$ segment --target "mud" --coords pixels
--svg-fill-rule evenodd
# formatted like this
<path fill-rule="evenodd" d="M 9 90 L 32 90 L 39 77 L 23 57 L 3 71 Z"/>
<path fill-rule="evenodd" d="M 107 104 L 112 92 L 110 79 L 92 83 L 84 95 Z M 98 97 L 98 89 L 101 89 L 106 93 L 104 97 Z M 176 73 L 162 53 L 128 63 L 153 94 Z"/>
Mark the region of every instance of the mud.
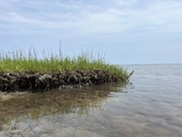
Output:
<path fill-rule="evenodd" d="M 98 85 L 104 83 L 114 82 L 121 81 L 126 81 L 126 79 L 122 79 L 119 75 L 108 72 L 110 71 L 98 70 L 89 70 L 87 71 L 78 70 L 74 71 L 55 72 L 47 73 L 24 73 L 26 72 L 20 73 L 6 73 L 0 74 L 0 91 L 5 92 L 26 91 L 37 92 L 41 91 L 41 92 L 57 88 L 63 89 L 68 88 L 80 88 L 84 86 Z"/>
<path fill-rule="evenodd" d="M 89 109 L 93 107 L 99 107 L 109 95 L 111 91 L 116 92 L 121 88 L 117 89 L 119 84 L 121 86 L 125 86 L 125 84 L 123 83 L 119 83 L 115 82 L 117 83 L 112 83 L 99 85 L 91 87 L 87 87 L 71 89 L 60 89 L 62 90 L 55 89 L 48 91 L 50 92 L 45 92 L 41 93 L 41 92 L 36 93 L 20 92 L 12 92 L 8 94 L 4 92 L 0 93 L 0 130 L 0 132 L 3 125 L 13 120 L 17 120 L 22 117 L 26 116 L 31 118 L 32 119 L 37 119 L 44 116 L 58 114 L 63 114 L 75 112 L 76 113 L 86 113 L 87 109 Z"/>

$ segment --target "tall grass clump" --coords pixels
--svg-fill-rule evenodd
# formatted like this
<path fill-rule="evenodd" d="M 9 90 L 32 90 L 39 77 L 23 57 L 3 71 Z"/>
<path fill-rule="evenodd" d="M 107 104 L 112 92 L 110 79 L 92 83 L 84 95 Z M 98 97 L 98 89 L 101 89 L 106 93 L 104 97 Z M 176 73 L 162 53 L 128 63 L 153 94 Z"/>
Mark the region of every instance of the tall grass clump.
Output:
<path fill-rule="evenodd" d="M 0 73 L 11 72 L 28 72 L 32 73 L 41 72 L 49 72 L 60 71 L 71 70 L 69 71 L 76 70 L 105 70 L 118 75 L 122 77 L 122 78 L 126 78 L 129 77 L 129 74 L 119 66 L 108 64 L 104 59 L 98 52 L 98 54 L 94 56 L 92 51 L 85 53 L 84 52 L 75 57 L 72 58 L 68 57 L 63 57 L 61 51 L 60 51 L 59 55 L 53 55 L 51 52 L 50 56 L 46 56 L 45 55 L 43 59 L 38 58 L 36 53 L 35 50 L 30 50 L 28 54 L 28 56 L 23 55 L 21 49 L 17 51 L 13 52 L 13 54 L 9 55 L 5 53 L 5 54 L 0 53 Z"/>

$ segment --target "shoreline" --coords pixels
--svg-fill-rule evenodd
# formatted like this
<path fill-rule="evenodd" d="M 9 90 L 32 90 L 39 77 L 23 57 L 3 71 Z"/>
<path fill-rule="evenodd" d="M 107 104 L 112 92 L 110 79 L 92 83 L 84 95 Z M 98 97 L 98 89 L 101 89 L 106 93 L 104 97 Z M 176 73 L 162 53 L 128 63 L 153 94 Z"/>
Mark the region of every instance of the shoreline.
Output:
<path fill-rule="evenodd" d="M 42 72 L 31 73 L 29 72 L 22 72 L 2 73 L 0 75 L 0 92 L 17 92 L 15 91 L 23 92 L 29 90 L 27 91 L 34 92 L 44 92 L 53 89 L 60 88 L 58 89 L 73 88 L 79 88 L 88 86 L 104 84 L 104 83 L 117 82 L 119 81 L 124 82 L 128 81 L 128 77 L 122 77 L 115 73 L 111 73 L 110 71 L 104 70 L 73 70 L 75 71 L 68 70 L 70 71 L 66 71 L 60 72 L 62 71 L 48 72 L 50 73 Z"/>

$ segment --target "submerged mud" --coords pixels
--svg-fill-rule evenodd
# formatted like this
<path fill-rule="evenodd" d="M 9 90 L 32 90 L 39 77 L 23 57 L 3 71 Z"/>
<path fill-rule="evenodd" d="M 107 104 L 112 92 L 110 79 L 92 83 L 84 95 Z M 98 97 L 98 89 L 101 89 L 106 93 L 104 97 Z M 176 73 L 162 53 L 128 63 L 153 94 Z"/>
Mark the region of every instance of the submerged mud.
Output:
<path fill-rule="evenodd" d="M 27 116 L 33 119 L 37 119 L 44 116 L 58 114 L 62 113 L 62 114 L 75 112 L 76 113 L 84 113 L 89 109 L 93 107 L 97 107 L 104 102 L 105 99 L 109 96 L 110 92 L 114 92 L 119 91 L 118 86 L 118 85 L 123 86 L 124 83 L 110 83 L 92 87 L 86 87 L 79 89 L 77 88 L 75 89 L 51 90 L 51 92 L 37 93 L 18 92 L 14 93 L 6 94 L 2 92 L 0 94 L 0 130 L 3 130 L 3 125 L 13 120 L 15 120 L 25 116 Z"/>
<path fill-rule="evenodd" d="M 45 91 L 56 88 L 79 88 L 85 86 L 98 85 L 104 83 L 120 81 L 126 81 L 126 77 L 122 79 L 119 75 L 108 72 L 110 71 L 98 70 L 89 70 L 87 71 L 77 70 L 75 71 L 53 72 L 49 73 L 6 73 L 0 74 L 0 91 L 6 92 L 7 91 L 11 92 L 16 91 L 31 91 L 35 92 L 40 91 Z"/>

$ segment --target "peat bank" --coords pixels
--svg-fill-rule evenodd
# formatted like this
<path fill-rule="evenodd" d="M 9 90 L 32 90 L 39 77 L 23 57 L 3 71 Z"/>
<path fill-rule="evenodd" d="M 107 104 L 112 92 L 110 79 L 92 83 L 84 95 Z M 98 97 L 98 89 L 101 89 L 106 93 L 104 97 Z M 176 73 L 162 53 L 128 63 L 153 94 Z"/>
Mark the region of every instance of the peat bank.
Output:
<path fill-rule="evenodd" d="M 120 82 L 118 81 L 124 82 L 128 81 L 130 74 L 128 74 L 126 70 L 123 70 L 120 66 L 108 64 L 101 58 L 93 59 L 93 57 L 89 57 L 85 55 L 80 55 L 74 58 L 65 57 L 59 56 L 52 56 L 48 58 L 40 59 L 37 58 L 36 55 L 32 56 L 31 54 L 27 57 L 23 56 L 20 52 L 16 52 L 14 56 L 0 56 L 0 91 L 3 92 L 28 91 L 35 92 L 46 91 L 52 89 L 58 88 L 62 89 L 67 88 L 79 88 L 87 86 L 98 85 L 105 83 L 114 82 Z"/>

